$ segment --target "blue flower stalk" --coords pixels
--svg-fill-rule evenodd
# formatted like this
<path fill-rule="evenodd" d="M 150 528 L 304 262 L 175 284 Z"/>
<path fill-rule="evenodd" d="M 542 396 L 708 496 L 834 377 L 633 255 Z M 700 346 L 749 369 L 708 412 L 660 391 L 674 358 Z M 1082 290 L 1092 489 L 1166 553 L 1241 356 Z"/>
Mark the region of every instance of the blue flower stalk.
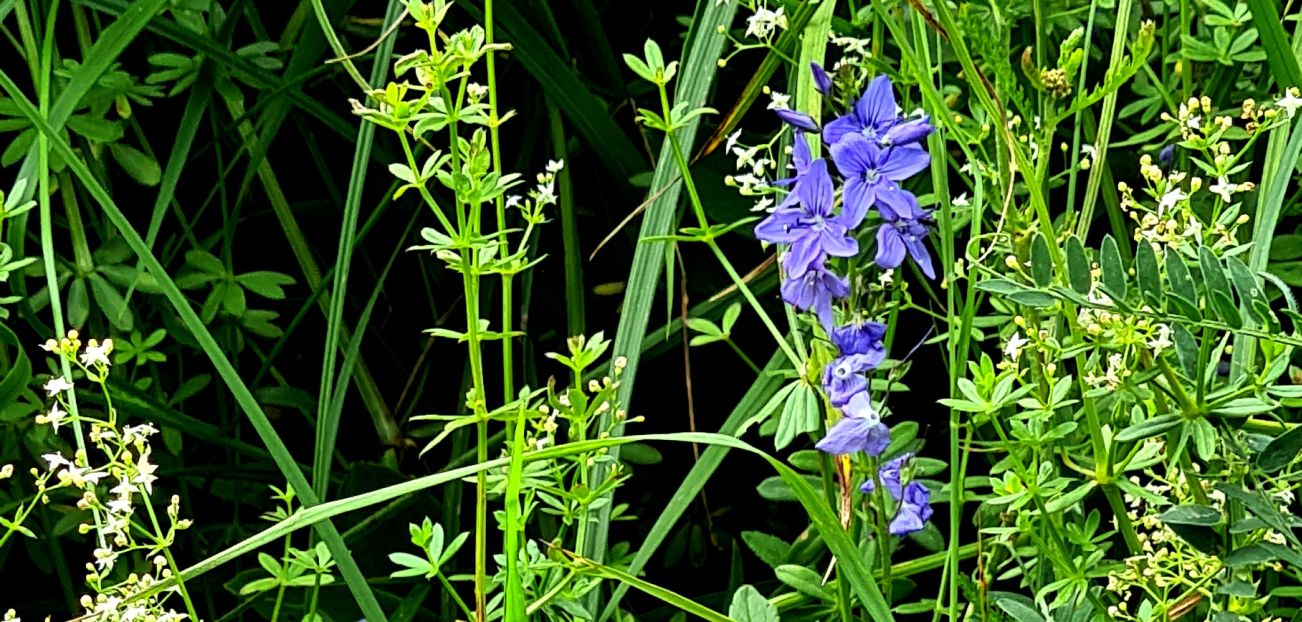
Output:
<path fill-rule="evenodd" d="M 915 196 L 901 185 L 930 165 L 930 156 L 920 143 L 935 130 L 925 115 L 902 115 L 888 77 L 876 76 L 849 110 L 820 128 L 809 113 L 788 109 L 776 110 L 777 117 L 794 129 L 793 176 L 772 183 L 791 190 L 770 215 L 755 226 L 756 238 L 779 247 L 783 280 L 781 291 L 784 301 L 800 311 L 813 313 L 837 350 L 837 356 L 825 368 L 821 385 L 830 403 L 841 415 L 815 447 L 834 456 L 864 455 L 878 460 L 890 445 L 890 430 L 872 403 L 868 374 L 886 360 L 885 324 L 859 320 L 836 326 L 834 304 L 851 296 L 850 279 L 837 273 L 837 260 L 856 257 L 862 248 L 858 232 L 873 211 L 877 212 L 874 265 L 883 270 L 895 269 L 910 258 L 927 278 L 936 278 L 932 259 L 925 242 L 934 222 Z M 888 526 L 883 519 L 878 533 L 902 536 L 921 530 L 932 515 L 929 490 L 919 482 L 903 480 L 911 454 L 907 453 L 881 463 L 875 473 L 859 490 L 872 494 L 879 481 L 885 492 L 881 497 L 881 513 L 892 512 Z M 836 174 L 835 178 L 825 158 L 812 159 L 806 135 L 817 134 L 827 146 Z M 810 66 L 817 90 L 826 96 L 832 89 L 832 80 L 816 62 Z"/>

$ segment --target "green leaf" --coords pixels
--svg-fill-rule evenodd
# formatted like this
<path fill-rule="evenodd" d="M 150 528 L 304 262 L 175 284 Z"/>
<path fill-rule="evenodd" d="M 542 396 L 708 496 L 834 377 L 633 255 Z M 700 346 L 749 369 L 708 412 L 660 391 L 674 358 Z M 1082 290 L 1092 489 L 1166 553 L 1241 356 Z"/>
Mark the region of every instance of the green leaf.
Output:
<path fill-rule="evenodd" d="M 996 294 L 1005 295 L 1013 293 L 1031 291 L 1024 286 L 1013 281 L 1002 278 L 990 278 L 979 281 L 976 286 L 978 290 L 984 291 Z"/>
<path fill-rule="evenodd" d="M 1273 473 L 1286 467 L 1296 459 L 1302 451 L 1302 426 L 1292 429 L 1271 440 L 1256 458 L 1257 466 L 1267 473 Z"/>
<path fill-rule="evenodd" d="M 780 622 L 777 608 L 766 599 L 753 587 L 749 585 L 744 585 L 734 593 L 729 610 L 728 617 L 737 622 Z"/>
<path fill-rule="evenodd" d="M 804 566 L 789 564 L 775 568 L 775 574 L 780 581 L 804 595 L 826 602 L 833 602 L 834 598 L 831 593 L 823 587 L 821 578 L 818 573 Z"/>
<path fill-rule="evenodd" d="M 1027 307 L 1038 308 L 1045 308 L 1054 306 L 1059 301 L 1051 295 L 1037 291 L 1019 291 L 1008 294 L 1007 298 L 1016 303 Z"/>
<path fill-rule="evenodd" d="M 1042 287 L 1046 287 L 1052 283 L 1053 277 L 1053 267 L 1047 238 L 1043 232 L 1037 232 L 1032 241 L 1030 252 L 1032 278 L 1036 284 Z"/>
<path fill-rule="evenodd" d="M 282 286 L 295 284 L 295 280 L 288 275 L 276 272 L 266 271 L 256 271 L 237 275 L 235 280 L 246 289 L 260 296 L 273 300 L 282 300 L 286 297 Z"/>
<path fill-rule="evenodd" d="M 785 563 L 790 552 L 791 546 L 780 538 L 766 533 L 755 531 L 746 531 L 741 534 L 742 539 L 753 553 L 762 561 L 771 568 L 776 568 Z"/>
<path fill-rule="evenodd" d="M 1018 622 L 1044 622 L 1044 619 L 1039 612 L 1027 605 L 1019 601 L 1008 598 L 1004 598 L 996 601 L 998 607 Z"/>
<path fill-rule="evenodd" d="M 1080 295 L 1088 295 L 1092 288 L 1091 267 L 1082 243 L 1076 236 L 1072 235 L 1066 241 L 1066 257 L 1067 269 L 1071 288 Z"/>
<path fill-rule="evenodd" d="M 1132 442 L 1155 437 L 1179 426 L 1182 422 L 1182 417 L 1177 414 L 1166 414 L 1157 416 L 1122 429 L 1116 436 L 1116 440 L 1122 442 Z"/>
<path fill-rule="evenodd" d="M 1225 565 L 1231 567 L 1235 567 L 1251 565 L 1259 565 L 1279 559 L 1273 552 L 1257 544 L 1253 544 L 1236 549 L 1227 556 L 1224 561 Z"/>
<path fill-rule="evenodd" d="M 1162 283 L 1159 271 L 1159 267 L 1153 244 L 1142 240 L 1138 245 L 1136 257 L 1136 264 L 1137 280 L 1141 291 L 1146 299 L 1156 305 L 1163 299 Z"/>
<path fill-rule="evenodd" d="M 1126 271 L 1115 239 L 1109 234 L 1104 238 L 1100 250 L 1100 264 L 1102 275 L 1102 286 L 1111 298 L 1116 301 L 1124 301 L 1127 291 L 1127 282 Z"/>
<path fill-rule="evenodd" d="M 820 423 L 820 413 L 818 393 L 809 384 L 802 382 L 797 385 L 790 398 L 786 401 L 779 420 L 775 440 L 775 449 L 781 450 L 791 443 L 799 434 L 817 431 Z"/>
<path fill-rule="evenodd" d="M 1199 248 L 1199 265 L 1207 291 L 1211 294 L 1221 294 L 1226 298 L 1232 300 L 1232 293 L 1229 283 L 1217 257 L 1209 248 L 1204 246 Z"/>
<path fill-rule="evenodd" d="M 1159 515 L 1159 519 L 1168 524 L 1211 526 L 1218 524 L 1222 518 L 1221 512 L 1211 507 L 1199 505 L 1180 505 L 1171 508 Z"/>
<path fill-rule="evenodd" d="M 1250 492 L 1235 485 L 1220 483 L 1214 487 L 1224 493 L 1226 497 L 1240 502 L 1251 513 L 1275 530 L 1283 534 L 1295 547 L 1299 545 L 1299 541 L 1289 525 L 1288 521 L 1279 511 L 1276 503 L 1265 497 L 1262 493 L 1254 491 Z"/>
<path fill-rule="evenodd" d="M 162 174 L 160 165 L 154 158 L 135 148 L 118 143 L 111 143 L 109 147 L 110 152 L 117 163 L 137 182 L 146 186 L 155 186 L 160 182 Z"/>
<path fill-rule="evenodd" d="M 1195 285 L 1188 269 L 1179 253 L 1166 253 L 1166 262 L 1167 275 L 1173 292 L 1185 300 L 1195 305 L 1199 299 Z"/>

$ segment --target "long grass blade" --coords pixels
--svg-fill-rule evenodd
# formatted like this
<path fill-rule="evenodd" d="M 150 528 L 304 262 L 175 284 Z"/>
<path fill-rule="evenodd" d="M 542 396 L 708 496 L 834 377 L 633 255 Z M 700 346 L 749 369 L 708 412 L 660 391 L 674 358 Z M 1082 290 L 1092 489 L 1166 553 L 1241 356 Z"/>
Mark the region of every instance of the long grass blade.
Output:
<path fill-rule="evenodd" d="M 343 318 L 349 274 L 366 177 L 375 130 L 375 124 L 362 122 L 359 127 L 342 221 L 327 321 L 321 381 L 319 389 L 313 481 L 318 496 L 325 498 L 344 400 L 333 398 L 337 391 L 341 398 L 347 387 L 351 369 L 340 370 L 336 379 L 336 358 L 343 336 Z M 370 84 L 382 84 L 386 79 L 395 38 L 389 37 L 380 44 L 370 78 Z M 319 0 L 313 2 L 322 29 L 330 42 L 338 42 Z M 400 0 L 389 0 L 384 23 L 395 20 L 405 8 Z M 384 441 L 393 442 L 396 437 L 396 423 L 389 417 L 376 420 L 386 427 Z M 354 353 L 358 349 L 365 332 L 357 331 L 348 344 Z"/>
<path fill-rule="evenodd" d="M 1276 0 L 1247 0 L 1247 4 L 1253 17 L 1252 23 L 1256 28 L 1266 54 L 1267 63 L 1276 81 L 1281 88 L 1302 87 L 1302 68 L 1283 28 L 1280 16 L 1276 9 Z"/>
<path fill-rule="evenodd" d="M 218 373 L 225 382 L 279 468 L 306 506 L 320 502 L 309 483 L 252 393 L 244 383 L 221 347 L 162 265 L 87 166 L 72 149 L 61 134 L 35 108 L 5 71 L 0 70 L 0 87 L 11 99 L 20 114 L 28 118 L 40 133 L 49 138 L 50 144 L 96 202 L 130 248 L 144 263 L 157 282 L 159 289 L 172 305 L 203 351 L 208 355 Z M 338 531 L 332 524 L 324 522 L 317 529 L 334 557 L 344 578 L 367 619 L 380 622 L 386 620 L 379 604 Z"/>
<path fill-rule="evenodd" d="M 617 395 L 618 404 L 630 404 L 644 337 L 664 261 L 665 247 L 658 243 L 638 243 L 627 283 L 622 313 L 613 344 L 613 356 L 623 357 L 627 364 Z M 688 38 L 675 91 L 675 105 L 685 104 L 689 110 L 702 106 L 717 71 L 717 66 L 726 38 L 719 31 L 732 23 L 736 10 L 735 2 L 718 3 L 714 0 L 699 0 L 693 26 Z M 639 240 L 671 234 L 681 189 L 673 147 L 667 140 L 662 146 L 650 189 L 667 188 L 647 207 L 639 234 Z M 601 509 L 589 537 L 589 546 L 583 555 L 598 562 L 603 562 L 607 543 L 611 503 L 606 503 Z M 683 149 L 690 150 L 698 130 L 700 117 L 695 117 L 676 132 Z M 602 415 L 598 429 L 608 429 L 610 413 Z M 602 481 L 604 465 L 599 465 L 593 481 Z M 588 605 L 595 610 L 598 595 L 594 589 Z M 617 449 L 612 449 L 613 455 L 617 457 Z M 690 157 L 690 151 L 680 155 Z"/>

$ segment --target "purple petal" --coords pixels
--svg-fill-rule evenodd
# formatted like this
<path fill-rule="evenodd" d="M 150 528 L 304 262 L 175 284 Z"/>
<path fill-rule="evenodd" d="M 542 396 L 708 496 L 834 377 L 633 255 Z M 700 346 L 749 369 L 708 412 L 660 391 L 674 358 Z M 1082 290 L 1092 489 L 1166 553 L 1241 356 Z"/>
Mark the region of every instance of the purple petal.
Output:
<path fill-rule="evenodd" d="M 831 340 L 837 347 L 841 355 L 865 354 L 872 350 L 884 349 L 882 342 L 885 335 L 886 328 L 885 324 L 870 321 L 852 323 L 836 328 L 830 335 Z"/>
<path fill-rule="evenodd" d="M 876 207 L 884 220 L 894 222 L 900 219 L 916 219 L 926 214 L 919 206 L 915 195 L 908 191 L 901 188 L 894 182 L 884 182 L 876 195 Z"/>
<path fill-rule="evenodd" d="M 802 204 L 810 215 L 830 215 L 833 203 L 833 185 L 827 167 L 827 163 L 824 158 L 820 158 L 810 163 L 808 170 L 797 185 L 796 191 L 800 196 Z"/>
<path fill-rule="evenodd" d="M 819 240 L 822 251 L 832 257 L 852 257 L 858 254 L 859 246 L 857 240 L 844 234 L 844 231 L 833 231 L 840 228 L 833 224 L 829 224 L 827 229 L 822 230 Z"/>
<path fill-rule="evenodd" d="M 784 281 L 780 288 L 782 299 L 787 303 L 800 310 L 808 310 L 813 303 L 813 290 L 805 285 L 809 275 L 807 275 L 796 278 L 790 278 Z"/>
<path fill-rule="evenodd" d="M 799 218 L 803 216 L 803 210 L 786 208 L 779 209 L 757 224 L 754 230 L 755 236 L 760 240 L 771 243 L 791 243 L 803 236 L 803 231 L 797 228 Z"/>
<path fill-rule="evenodd" d="M 809 115 L 796 111 L 784 108 L 779 108 L 774 111 L 782 121 L 798 129 L 811 132 L 819 132 L 818 124 Z"/>
<path fill-rule="evenodd" d="M 857 395 L 865 393 L 868 388 L 868 380 L 861 375 L 854 373 L 842 376 L 843 370 L 837 370 L 834 364 L 829 364 L 823 379 L 823 387 L 828 396 L 830 402 L 837 407 L 844 407 Z"/>
<path fill-rule="evenodd" d="M 861 177 L 850 177 L 845 184 L 842 211 L 840 218 L 841 222 L 849 229 L 855 229 L 863 222 L 869 209 L 877 201 L 877 194 L 876 189 L 879 184 L 870 184 Z"/>
<path fill-rule="evenodd" d="M 905 239 L 905 243 L 909 254 L 924 274 L 930 279 L 935 279 L 935 274 L 930 253 L 921 238 L 911 236 Z"/>
<path fill-rule="evenodd" d="M 835 145 L 841 142 L 844 137 L 852 135 L 857 135 L 862 128 L 853 115 L 848 114 L 839 117 L 829 122 L 824 126 L 822 134 L 824 142 L 829 145 Z"/>
<path fill-rule="evenodd" d="M 908 484 L 902 492 L 900 507 L 895 518 L 890 522 L 889 530 L 892 535 L 900 536 L 919 531 L 924 527 L 925 523 L 932 515 L 933 511 L 930 505 L 930 491 L 923 485 L 915 481 Z"/>
<path fill-rule="evenodd" d="M 870 420 L 850 417 L 844 417 L 827 432 L 826 436 L 815 445 L 818 450 L 835 455 L 847 455 L 863 451 L 868 441 L 869 428 L 874 424 Z"/>
<path fill-rule="evenodd" d="M 798 131 L 794 133 L 793 144 L 793 164 L 798 175 L 804 175 L 809 167 L 812 156 L 808 142 L 803 132 Z"/>
<path fill-rule="evenodd" d="M 801 277 L 807 273 L 813 265 L 821 260 L 823 253 L 819 244 L 820 236 L 804 228 L 803 235 L 792 243 L 788 252 L 783 259 L 783 266 L 789 278 Z"/>
<path fill-rule="evenodd" d="M 902 496 L 901 470 L 905 462 L 912 457 L 912 453 L 907 452 L 881 465 L 878 471 L 877 477 L 894 500 L 900 500 Z M 861 487 L 861 492 L 870 493 L 874 491 L 876 486 L 875 480 L 870 477 Z"/>
<path fill-rule="evenodd" d="M 927 168 L 930 162 L 930 155 L 918 145 L 909 145 L 890 148 L 882 159 L 878 160 L 878 171 L 882 177 L 895 181 L 902 181 Z"/>
<path fill-rule="evenodd" d="M 869 456 L 876 457 L 881 455 L 889 445 L 890 441 L 890 429 L 884 424 L 879 422 L 869 428 L 868 435 L 864 450 Z"/>
<path fill-rule="evenodd" d="M 893 269 L 901 266 L 906 254 L 906 248 L 901 235 L 892 224 L 884 224 L 878 229 L 877 238 L 878 248 L 874 262 L 883 269 Z"/>
<path fill-rule="evenodd" d="M 877 167 L 876 156 L 877 148 L 869 141 L 857 133 L 846 134 L 844 138 L 830 146 L 831 157 L 841 175 L 848 179 L 858 177 L 862 177 L 864 173 Z"/>
<path fill-rule="evenodd" d="M 826 95 L 830 93 L 832 87 L 832 83 L 830 77 L 821 65 L 814 60 L 811 64 L 811 70 L 816 90 L 821 94 Z"/>
<path fill-rule="evenodd" d="M 916 511 L 910 508 L 901 507 L 898 511 L 894 519 L 890 522 L 888 529 L 891 535 L 902 536 L 920 531 L 925 527 L 925 523 L 917 513 Z"/>
<path fill-rule="evenodd" d="M 902 121 L 894 124 L 885 132 L 880 141 L 883 146 L 902 146 L 917 143 L 932 133 L 935 129 L 929 122 L 929 118 L 925 116 L 921 118 Z"/>
<path fill-rule="evenodd" d="M 855 113 L 863 126 L 879 126 L 890 122 L 897 117 L 897 105 L 889 78 L 885 75 L 879 75 L 870 82 L 862 96 L 855 106 Z"/>

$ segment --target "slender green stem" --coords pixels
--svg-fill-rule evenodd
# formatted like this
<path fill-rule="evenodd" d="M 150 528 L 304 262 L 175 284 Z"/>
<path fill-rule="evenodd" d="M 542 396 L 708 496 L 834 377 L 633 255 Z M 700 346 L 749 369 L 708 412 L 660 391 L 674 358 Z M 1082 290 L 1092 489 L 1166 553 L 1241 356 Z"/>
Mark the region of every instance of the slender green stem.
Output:
<path fill-rule="evenodd" d="M 436 576 L 443 586 L 445 591 L 459 607 L 468 619 L 475 617 L 475 613 L 459 595 L 456 589 L 444 575 L 441 573 Z"/>

